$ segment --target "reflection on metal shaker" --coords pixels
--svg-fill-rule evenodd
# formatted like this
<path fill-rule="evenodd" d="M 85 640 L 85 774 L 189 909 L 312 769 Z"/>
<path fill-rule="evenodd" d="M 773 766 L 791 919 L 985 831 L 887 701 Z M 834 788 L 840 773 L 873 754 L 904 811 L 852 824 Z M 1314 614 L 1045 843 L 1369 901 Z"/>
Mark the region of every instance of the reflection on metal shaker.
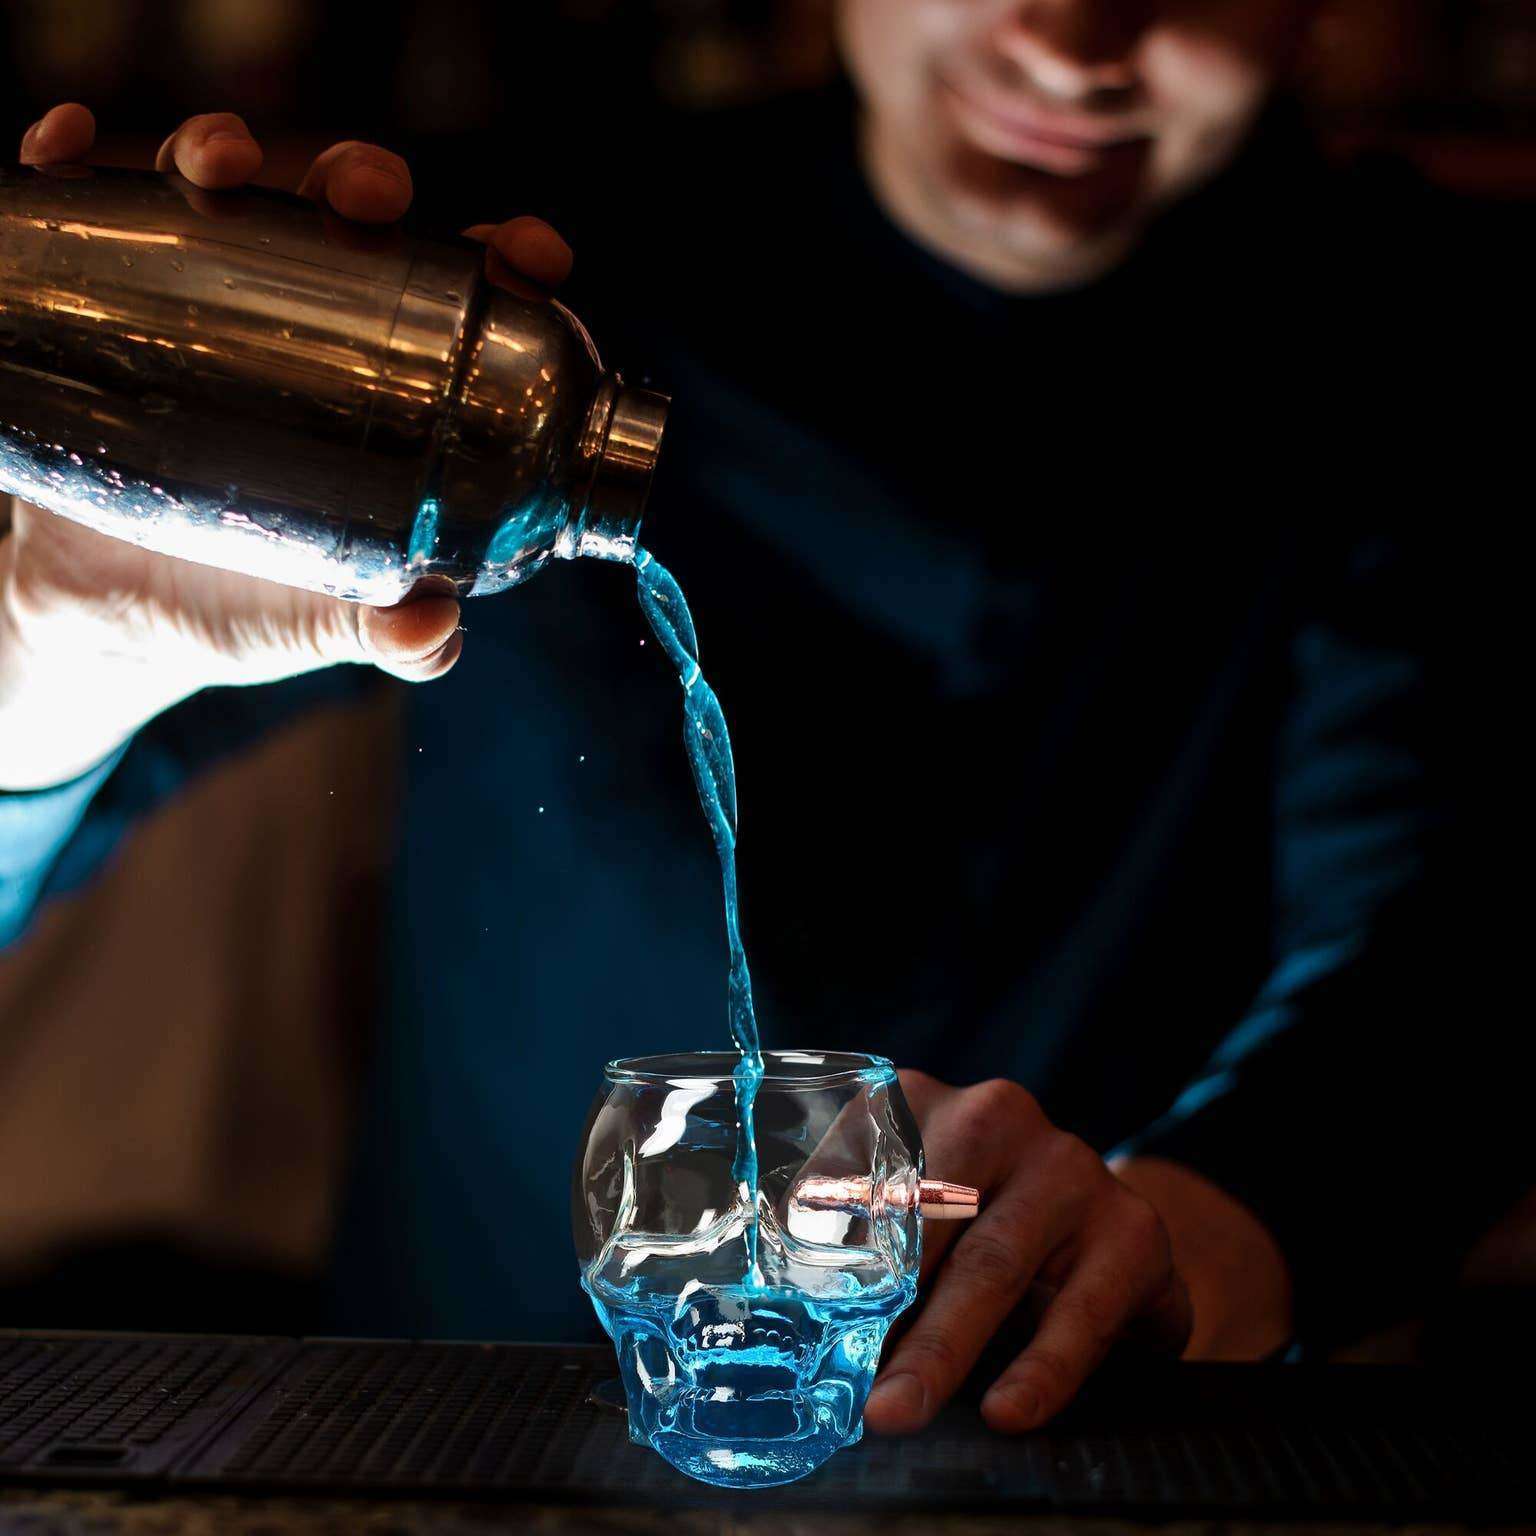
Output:
<path fill-rule="evenodd" d="M 518 296 L 487 283 L 481 245 L 347 225 L 302 198 L 259 188 L 209 194 L 174 176 L 91 167 L 0 167 L 0 488 L 95 529 L 162 553 L 369 603 L 394 603 L 425 577 L 448 581 L 465 596 L 495 592 L 524 580 L 551 558 L 631 559 L 665 419 L 667 398 L 605 372 L 583 324 L 559 302 Z"/>

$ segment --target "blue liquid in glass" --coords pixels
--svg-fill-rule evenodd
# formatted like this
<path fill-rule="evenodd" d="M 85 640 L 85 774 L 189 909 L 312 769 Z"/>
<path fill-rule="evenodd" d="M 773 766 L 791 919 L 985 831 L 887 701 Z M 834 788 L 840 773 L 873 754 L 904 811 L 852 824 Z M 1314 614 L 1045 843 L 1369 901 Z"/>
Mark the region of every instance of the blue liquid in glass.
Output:
<path fill-rule="evenodd" d="M 757 1265 L 757 1206 L 758 1172 L 752 1108 L 764 1071 L 753 1004 L 749 967 L 740 932 L 735 855 L 737 812 L 734 766 L 726 722 L 716 696 L 701 672 L 695 628 L 684 595 L 673 576 L 646 550 L 637 551 L 636 567 L 639 602 L 652 630 L 679 674 L 685 701 L 684 739 L 687 755 L 721 866 L 729 956 L 728 1021 L 741 1060 L 735 1072 L 738 1120 L 733 1174 L 747 1217 L 748 1284 L 761 1283 Z"/>
<path fill-rule="evenodd" d="M 792 1481 L 812 1471 L 862 1434 L 862 1413 L 890 1321 L 912 1300 L 915 1280 L 862 1287 L 853 1275 L 829 1273 L 826 1293 L 753 1286 L 637 1281 L 621 1288 L 590 1276 L 584 1284 L 616 1349 L 629 1407 L 631 1440 L 649 1444 L 678 1469 L 695 1478 L 722 1486 L 759 1487 Z"/>

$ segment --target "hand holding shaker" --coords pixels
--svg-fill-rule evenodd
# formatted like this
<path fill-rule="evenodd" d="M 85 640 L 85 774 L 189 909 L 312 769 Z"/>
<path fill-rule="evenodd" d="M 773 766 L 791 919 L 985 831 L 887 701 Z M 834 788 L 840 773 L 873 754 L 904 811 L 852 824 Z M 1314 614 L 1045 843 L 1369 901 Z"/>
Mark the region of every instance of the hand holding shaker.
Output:
<path fill-rule="evenodd" d="M 667 399 L 606 372 L 582 323 L 558 302 L 515 296 L 485 279 L 483 247 L 465 239 L 412 237 L 399 230 L 347 229 L 301 197 L 263 189 L 208 193 L 173 175 L 78 167 L 0 167 L 0 488 L 75 521 L 151 550 L 364 603 L 393 604 L 424 578 L 446 579 L 462 596 L 494 593 L 528 578 L 551 558 L 631 559 L 665 419 Z"/>

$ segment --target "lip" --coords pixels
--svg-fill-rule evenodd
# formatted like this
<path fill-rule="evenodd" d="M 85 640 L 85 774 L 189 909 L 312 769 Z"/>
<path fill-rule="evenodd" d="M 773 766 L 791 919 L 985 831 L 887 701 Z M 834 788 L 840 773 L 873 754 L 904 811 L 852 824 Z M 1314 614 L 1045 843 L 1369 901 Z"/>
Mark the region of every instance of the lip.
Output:
<path fill-rule="evenodd" d="M 978 147 L 1001 157 L 1065 175 L 1084 174 L 1098 168 L 1110 155 L 1146 143 L 1148 134 L 1126 123 L 1091 115 L 1046 108 L 1012 97 L 1005 104 L 992 97 L 982 97 L 941 78 L 940 85 L 962 130 Z"/>

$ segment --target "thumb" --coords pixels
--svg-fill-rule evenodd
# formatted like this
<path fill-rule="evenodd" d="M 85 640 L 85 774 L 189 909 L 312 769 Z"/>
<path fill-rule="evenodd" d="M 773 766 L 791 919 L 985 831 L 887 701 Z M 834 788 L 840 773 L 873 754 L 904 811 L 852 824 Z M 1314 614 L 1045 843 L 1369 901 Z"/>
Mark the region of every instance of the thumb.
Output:
<path fill-rule="evenodd" d="M 455 663 L 462 649 L 463 634 L 460 625 L 460 606 L 458 598 L 435 590 L 406 598 L 402 603 L 384 608 L 361 606 L 356 607 L 356 637 L 363 659 L 396 677 L 409 682 L 424 682 L 443 676 Z"/>

